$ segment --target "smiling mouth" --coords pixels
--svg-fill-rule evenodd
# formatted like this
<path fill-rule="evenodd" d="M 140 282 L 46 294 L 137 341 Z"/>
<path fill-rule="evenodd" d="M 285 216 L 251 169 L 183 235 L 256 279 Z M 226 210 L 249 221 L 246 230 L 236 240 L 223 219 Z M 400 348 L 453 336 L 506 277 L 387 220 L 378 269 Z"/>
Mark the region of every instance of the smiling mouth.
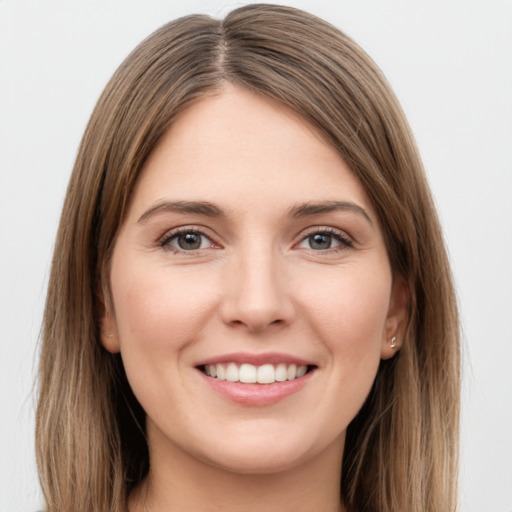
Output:
<path fill-rule="evenodd" d="M 209 377 L 230 382 L 237 382 L 251 384 L 271 384 L 278 382 L 293 381 L 301 378 L 315 369 L 316 365 L 300 365 L 283 363 L 275 364 L 271 364 L 255 365 L 247 363 L 239 364 L 232 362 L 227 363 L 209 364 L 198 366 L 199 370 Z"/>

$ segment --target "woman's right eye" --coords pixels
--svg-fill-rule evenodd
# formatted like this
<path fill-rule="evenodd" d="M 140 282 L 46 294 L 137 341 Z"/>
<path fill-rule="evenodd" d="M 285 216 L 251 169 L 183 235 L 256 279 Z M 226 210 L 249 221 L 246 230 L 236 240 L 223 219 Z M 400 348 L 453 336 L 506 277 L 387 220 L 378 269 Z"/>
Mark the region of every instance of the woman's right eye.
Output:
<path fill-rule="evenodd" d="M 192 252 L 212 247 L 215 245 L 210 238 L 200 231 L 188 229 L 188 230 L 178 231 L 167 236 L 162 240 L 161 245 L 163 247 L 169 248 L 174 251 L 179 252 Z"/>

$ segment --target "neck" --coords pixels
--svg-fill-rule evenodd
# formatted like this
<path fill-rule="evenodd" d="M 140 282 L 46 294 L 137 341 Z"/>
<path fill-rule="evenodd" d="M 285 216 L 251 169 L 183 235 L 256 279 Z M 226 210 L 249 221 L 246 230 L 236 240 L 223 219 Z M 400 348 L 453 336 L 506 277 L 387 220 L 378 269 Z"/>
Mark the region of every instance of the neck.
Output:
<path fill-rule="evenodd" d="M 343 439 L 338 439 L 334 444 L 330 445 L 321 453 L 305 462 L 277 472 L 261 474 L 239 473 L 215 466 L 195 458 L 174 445 L 170 449 L 172 453 L 164 453 L 160 450 L 153 453 L 150 446 L 151 462 L 149 475 L 129 497 L 129 512 L 187 512 L 191 510 L 198 512 L 221 510 L 225 512 L 252 512 L 259 509 L 268 512 L 339 512 L 343 510 L 340 501 L 341 460 L 343 449 Z"/>

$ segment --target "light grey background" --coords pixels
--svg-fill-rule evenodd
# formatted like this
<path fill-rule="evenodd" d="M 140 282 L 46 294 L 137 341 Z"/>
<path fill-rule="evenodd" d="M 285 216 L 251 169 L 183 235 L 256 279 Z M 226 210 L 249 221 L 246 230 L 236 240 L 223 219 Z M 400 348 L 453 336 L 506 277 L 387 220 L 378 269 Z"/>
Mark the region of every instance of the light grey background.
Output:
<path fill-rule="evenodd" d="M 512 512 L 512 30 L 512 0 L 481 1 L 343 0 L 280 1 L 321 15 L 356 39 L 383 69 L 401 100 L 417 138 L 443 222 L 459 294 L 464 333 L 465 359 L 462 429 L 461 512 Z M 117 65 L 140 40 L 171 18 L 197 11 L 219 16 L 244 3 L 215 0 L 161 1 L 51 1 L 0 0 L 0 505 L 0 511 L 33 512 L 40 504 L 33 449 L 34 398 L 31 393 L 37 360 L 36 349 L 52 246 L 64 192 L 83 129 L 96 99 Z"/>

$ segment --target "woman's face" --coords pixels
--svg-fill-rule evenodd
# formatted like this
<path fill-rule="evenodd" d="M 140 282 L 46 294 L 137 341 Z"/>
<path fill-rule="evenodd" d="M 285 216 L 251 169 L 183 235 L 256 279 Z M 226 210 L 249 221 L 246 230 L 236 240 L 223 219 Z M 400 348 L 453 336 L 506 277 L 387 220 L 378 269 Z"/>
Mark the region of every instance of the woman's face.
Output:
<path fill-rule="evenodd" d="M 130 385 L 147 414 L 147 426 L 152 462 L 168 457 L 199 461 L 236 472 L 257 473 L 283 470 L 335 453 L 341 458 L 346 428 L 362 405 L 372 385 L 381 358 L 391 357 L 390 339 L 401 329 L 405 306 L 403 287 L 394 282 L 377 216 L 360 183 L 334 149 L 294 113 L 246 91 L 227 85 L 221 94 L 201 99 L 178 117 L 149 158 L 135 187 L 129 211 L 115 244 L 111 268 L 112 303 L 102 325 L 103 343 L 112 352 L 120 350 Z"/>

